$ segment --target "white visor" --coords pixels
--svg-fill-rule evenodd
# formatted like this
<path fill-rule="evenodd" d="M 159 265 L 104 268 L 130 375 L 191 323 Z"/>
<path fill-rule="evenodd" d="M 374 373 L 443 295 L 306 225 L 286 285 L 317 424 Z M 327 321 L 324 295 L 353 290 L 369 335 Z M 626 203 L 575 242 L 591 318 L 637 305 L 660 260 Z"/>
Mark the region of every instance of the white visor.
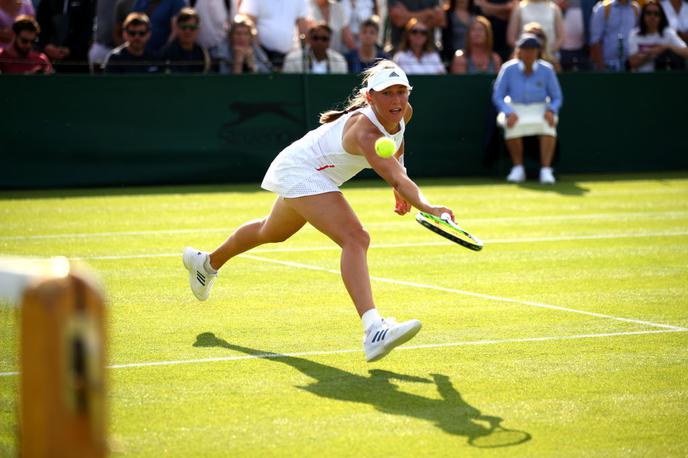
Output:
<path fill-rule="evenodd" d="M 403 70 L 397 66 L 393 68 L 386 68 L 378 71 L 367 80 L 367 90 L 381 91 L 393 85 L 403 85 L 412 90 L 407 77 Z"/>

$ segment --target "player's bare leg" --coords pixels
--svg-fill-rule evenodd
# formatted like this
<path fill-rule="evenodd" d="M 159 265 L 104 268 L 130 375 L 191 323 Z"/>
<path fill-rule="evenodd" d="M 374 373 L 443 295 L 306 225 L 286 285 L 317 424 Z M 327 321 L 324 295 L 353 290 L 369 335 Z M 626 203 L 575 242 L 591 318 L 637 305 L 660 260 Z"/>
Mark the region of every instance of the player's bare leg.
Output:
<path fill-rule="evenodd" d="M 191 290 L 198 299 L 202 301 L 206 300 L 217 276 L 217 270 L 234 256 L 262 244 L 280 242 L 285 240 L 302 228 L 306 220 L 287 205 L 282 197 L 278 197 L 275 202 L 270 213 L 266 218 L 249 222 L 241 226 L 230 235 L 227 240 L 211 253 L 206 252 L 189 247 L 185 248 L 183 254 L 183 264 L 189 272 L 189 279 Z"/>
<path fill-rule="evenodd" d="M 241 253 L 266 243 L 276 243 L 285 241 L 305 225 L 306 220 L 289 206 L 282 197 L 278 196 L 269 215 L 262 219 L 248 222 L 238 228 L 216 249 L 210 253 L 210 266 L 216 270 L 223 266 L 229 259 Z"/>
<path fill-rule="evenodd" d="M 370 241 L 370 237 L 363 227 L 353 210 L 340 192 L 330 192 L 321 194 L 291 199 L 286 199 L 287 204 L 317 229 L 329 237 L 342 248 L 340 265 L 342 277 L 346 288 L 359 314 L 363 314 L 374 307 L 367 262 L 367 251 Z"/>
<path fill-rule="evenodd" d="M 311 224 L 330 238 L 342 248 L 341 261 L 341 274 L 346 288 L 362 320 L 364 332 L 363 344 L 367 362 L 380 360 L 396 347 L 411 339 L 421 328 L 421 322 L 413 319 L 399 324 L 392 319 L 382 319 L 374 305 L 367 262 L 367 251 L 370 241 L 370 237 L 341 193 L 331 192 L 322 194 L 287 200 L 289 204 Z"/>

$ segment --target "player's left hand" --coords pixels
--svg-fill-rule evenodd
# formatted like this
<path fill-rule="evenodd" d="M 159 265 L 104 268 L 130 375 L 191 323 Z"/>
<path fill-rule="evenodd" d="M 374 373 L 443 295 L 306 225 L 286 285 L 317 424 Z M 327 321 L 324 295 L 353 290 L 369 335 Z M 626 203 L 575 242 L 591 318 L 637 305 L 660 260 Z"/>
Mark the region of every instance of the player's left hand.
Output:
<path fill-rule="evenodd" d="M 395 201 L 395 213 L 400 215 L 404 215 L 410 211 L 412 207 L 410 203 L 403 198 L 395 189 L 394 191 Z"/>

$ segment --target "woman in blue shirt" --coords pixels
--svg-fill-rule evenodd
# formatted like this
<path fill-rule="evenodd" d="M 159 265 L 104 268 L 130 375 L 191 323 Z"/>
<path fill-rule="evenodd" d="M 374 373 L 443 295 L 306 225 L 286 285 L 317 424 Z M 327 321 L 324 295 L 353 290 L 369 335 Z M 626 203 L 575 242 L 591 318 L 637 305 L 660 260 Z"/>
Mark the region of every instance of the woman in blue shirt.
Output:
<path fill-rule="evenodd" d="M 562 93 L 553 66 L 537 57 L 542 44 L 534 34 L 523 34 L 517 44 L 516 58 L 509 61 L 501 68 L 494 86 L 493 101 L 499 112 L 497 123 L 504 128 L 506 144 L 514 166 L 506 180 L 517 183 L 525 181 L 525 171 L 523 165 L 523 137 L 535 135 L 539 136 L 541 161 L 540 182 L 544 184 L 554 184 L 555 180 L 551 166 L 556 142 L 556 133 L 557 115 L 562 103 Z M 510 101 L 504 100 L 508 96 Z"/>

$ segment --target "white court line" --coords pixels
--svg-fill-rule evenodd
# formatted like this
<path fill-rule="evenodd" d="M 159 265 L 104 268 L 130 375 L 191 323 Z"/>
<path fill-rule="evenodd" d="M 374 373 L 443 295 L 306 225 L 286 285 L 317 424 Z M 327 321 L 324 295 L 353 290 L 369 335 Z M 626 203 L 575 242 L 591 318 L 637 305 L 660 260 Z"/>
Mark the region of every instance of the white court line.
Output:
<path fill-rule="evenodd" d="M 640 218 L 644 219 L 686 217 L 688 212 L 682 211 L 673 211 L 671 212 L 640 212 L 563 215 L 552 215 L 517 217 L 473 218 L 462 219 L 463 223 L 468 225 L 525 222 L 532 221 L 536 222 L 551 221 L 612 219 L 618 221 L 630 218 Z M 131 231 L 83 233 L 51 234 L 20 235 L 14 236 L 0 236 L 0 240 L 29 240 L 75 238 L 90 238 L 109 237 L 130 236 L 187 234 L 220 232 L 225 233 L 231 232 L 231 228 L 209 228 Z M 366 223 L 367 228 L 390 227 L 408 225 L 407 220 Z"/>
<path fill-rule="evenodd" d="M 620 317 L 575 309 L 530 301 L 526 301 L 504 297 L 490 295 L 455 289 L 424 284 L 371 276 L 371 280 L 400 285 L 433 290 L 457 294 L 495 301 L 519 304 L 554 310 L 591 316 L 601 318 L 646 325 L 647 326 L 656 327 L 678 331 L 688 331 L 688 329 L 677 326 L 669 325 L 634 319 Z M 326 272 L 336 274 L 340 274 L 339 270 L 323 268 L 322 267 L 287 261 L 276 260 L 252 255 L 242 254 L 241 257 L 271 263 L 306 269 Z"/>
<path fill-rule="evenodd" d="M 682 332 L 688 331 L 684 329 L 674 329 L 672 330 L 653 330 L 590 334 L 586 334 L 563 336 L 552 336 L 525 338 L 495 339 L 471 341 L 466 341 L 432 344 L 409 345 L 396 348 L 396 350 L 413 350 L 433 348 L 444 348 L 462 346 L 474 346 L 517 343 L 540 342 L 570 340 L 642 335 Z M 182 360 L 156 361 L 139 363 L 117 364 L 106 366 L 110 369 L 137 368 L 159 366 L 167 366 L 216 362 L 234 361 L 256 359 L 269 359 L 310 356 L 321 356 L 364 352 L 360 349 L 343 349 L 339 350 L 298 352 L 280 354 L 274 353 L 208 358 Z M 19 376 L 19 372 L 0 372 L 0 377 Z"/>

